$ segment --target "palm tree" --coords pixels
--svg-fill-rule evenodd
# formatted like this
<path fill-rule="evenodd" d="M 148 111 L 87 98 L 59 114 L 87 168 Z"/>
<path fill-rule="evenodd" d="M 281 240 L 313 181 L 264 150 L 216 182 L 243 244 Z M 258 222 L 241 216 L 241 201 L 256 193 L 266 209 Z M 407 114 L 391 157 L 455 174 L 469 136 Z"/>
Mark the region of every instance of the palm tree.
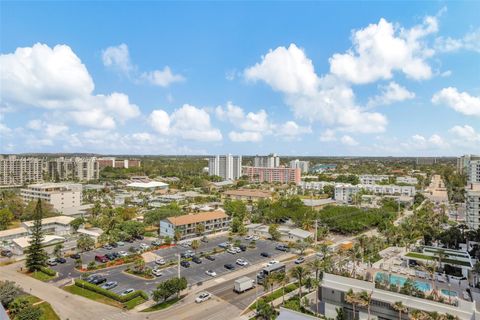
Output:
<path fill-rule="evenodd" d="M 356 307 L 358 304 L 358 295 L 355 293 L 354 293 L 352 289 L 349 289 L 345 296 L 345 301 L 348 303 L 352 305 L 353 313 L 353 317 L 351 318 L 355 319 L 356 317 Z"/>
<path fill-rule="evenodd" d="M 437 264 L 434 262 L 430 263 L 426 263 L 420 267 L 422 269 L 430 275 L 432 288 L 432 294 L 435 296 L 437 296 L 437 292 L 435 284 L 435 275 L 437 268 Z"/>
<path fill-rule="evenodd" d="M 194 251 L 196 255 L 196 253 L 197 250 L 200 246 L 200 242 L 197 240 L 193 240 L 191 244 L 191 247 Z"/>
<path fill-rule="evenodd" d="M 309 262 L 308 265 L 311 269 L 315 271 L 315 279 L 318 280 L 319 280 L 319 275 L 320 271 L 324 271 L 322 270 L 324 266 L 322 260 L 318 259 L 316 259 Z"/>
<path fill-rule="evenodd" d="M 359 304 L 362 307 L 367 308 L 368 316 L 368 318 L 366 319 L 370 320 L 371 316 L 371 311 L 370 306 L 371 308 L 371 302 L 372 298 L 371 298 L 373 291 L 372 291 L 369 293 L 365 292 L 367 291 L 362 291 L 357 295 Z"/>
<path fill-rule="evenodd" d="M 402 313 L 404 313 L 408 312 L 408 310 L 407 306 L 404 305 L 401 301 L 397 301 L 391 305 L 392 308 L 399 313 L 399 320 L 402 320 Z"/>
<path fill-rule="evenodd" d="M 300 303 L 301 305 L 302 291 L 302 281 L 308 274 L 308 270 L 305 268 L 301 266 L 296 266 L 291 269 L 290 270 L 290 276 L 298 280 L 299 284 L 299 293 Z"/>
<path fill-rule="evenodd" d="M 280 272 L 275 275 L 276 279 L 276 282 L 280 284 L 282 287 L 282 306 L 284 305 L 285 299 L 285 285 L 287 285 L 288 284 L 290 280 L 287 274 L 282 272 Z"/>
<path fill-rule="evenodd" d="M 273 291 L 274 286 L 276 281 L 277 281 L 276 276 L 275 274 L 269 274 L 264 280 L 263 284 L 264 290 L 265 291 Z M 273 299 L 271 302 L 272 307 L 273 309 Z"/>

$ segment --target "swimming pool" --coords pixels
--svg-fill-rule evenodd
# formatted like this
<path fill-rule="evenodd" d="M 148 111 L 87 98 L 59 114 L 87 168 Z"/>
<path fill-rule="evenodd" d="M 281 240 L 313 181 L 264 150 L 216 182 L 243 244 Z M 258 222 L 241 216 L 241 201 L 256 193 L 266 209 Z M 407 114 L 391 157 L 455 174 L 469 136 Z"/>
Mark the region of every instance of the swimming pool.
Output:
<path fill-rule="evenodd" d="M 458 295 L 459 294 L 455 291 L 445 289 L 441 289 L 441 293 L 446 296 L 453 297 L 457 297 Z"/>
<path fill-rule="evenodd" d="M 391 284 L 393 284 L 401 287 L 404 285 L 407 280 L 407 278 L 400 276 L 392 274 L 390 276 L 386 273 L 378 272 L 375 277 L 375 281 L 380 282 L 384 282 L 386 278 L 387 279 L 389 278 L 390 285 Z M 423 282 L 415 280 L 413 283 L 416 288 L 422 291 L 427 292 L 431 290 L 430 284 Z"/>

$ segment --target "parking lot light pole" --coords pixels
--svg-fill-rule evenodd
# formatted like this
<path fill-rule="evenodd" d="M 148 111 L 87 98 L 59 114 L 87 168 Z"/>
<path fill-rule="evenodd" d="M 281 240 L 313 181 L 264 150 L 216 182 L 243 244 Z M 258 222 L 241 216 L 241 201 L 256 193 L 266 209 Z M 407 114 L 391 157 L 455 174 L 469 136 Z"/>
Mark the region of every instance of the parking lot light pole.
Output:
<path fill-rule="evenodd" d="M 180 279 L 180 253 L 177 254 L 178 258 L 178 262 L 177 267 L 178 278 Z"/>

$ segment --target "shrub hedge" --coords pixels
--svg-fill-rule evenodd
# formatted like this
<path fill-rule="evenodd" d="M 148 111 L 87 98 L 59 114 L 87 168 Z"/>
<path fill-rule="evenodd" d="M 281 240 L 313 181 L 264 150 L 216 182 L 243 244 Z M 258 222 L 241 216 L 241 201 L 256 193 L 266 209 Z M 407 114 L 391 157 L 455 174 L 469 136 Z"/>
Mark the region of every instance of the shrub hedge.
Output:
<path fill-rule="evenodd" d="M 119 302 L 124 303 L 133 299 L 140 296 L 146 300 L 148 300 L 148 295 L 144 291 L 140 290 L 135 291 L 127 295 L 123 296 L 111 291 L 101 288 L 101 287 L 80 279 L 75 279 L 75 285 L 85 289 L 90 290 L 110 298 Z"/>
<path fill-rule="evenodd" d="M 49 276 L 56 276 L 57 274 L 58 273 L 54 270 L 50 268 L 41 266 L 39 270 Z"/>

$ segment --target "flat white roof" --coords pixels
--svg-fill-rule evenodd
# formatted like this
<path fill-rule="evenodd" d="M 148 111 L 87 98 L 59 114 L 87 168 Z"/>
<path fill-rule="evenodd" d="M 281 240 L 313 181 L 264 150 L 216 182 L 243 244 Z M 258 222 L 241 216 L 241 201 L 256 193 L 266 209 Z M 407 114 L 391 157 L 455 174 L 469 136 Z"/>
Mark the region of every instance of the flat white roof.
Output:
<path fill-rule="evenodd" d="M 167 184 L 162 182 L 156 181 L 151 181 L 149 182 L 134 182 L 126 185 L 127 187 L 136 188 L 155 188 L 166 187 L 169 185 Z"/>
<path fill-rule="evenodd" d="M 55 224 L 68 225 L 72 220 L 73 222 L 74 218 L 66 216 L 54 216 L 56 217 L 51 217 L 42 219 L 42 225 L 49 224 Z M 33 220 L 31 221 L 26 221 L 22 223 L 29 228 L 33 226 L 34 221 Z"/>
<path fill-rule="evenodd" d="M 65 238 L 64 238 L 60 236 L 52 235 L 45 235 L 43 240 L 41 244 L 46 245 L 56 242 L 65 241 Z M 23 249 L 28 247 L 30 244 L 29 245 L 30 236 L 24 236 L 26 237 L 22 237 L 14 239 L 11 241 L 14 243 L 18 246 Z"/>
<path fill-rule="evenodd" d="M 19 228 L 8 229 L 6 230 L 0 231 L 0 238 L 2 238 L 12 236 L 19 234 L 23 234 L 28 232 L 28 230 L 27 229 L 23 227 L 19 227 Z"/>

